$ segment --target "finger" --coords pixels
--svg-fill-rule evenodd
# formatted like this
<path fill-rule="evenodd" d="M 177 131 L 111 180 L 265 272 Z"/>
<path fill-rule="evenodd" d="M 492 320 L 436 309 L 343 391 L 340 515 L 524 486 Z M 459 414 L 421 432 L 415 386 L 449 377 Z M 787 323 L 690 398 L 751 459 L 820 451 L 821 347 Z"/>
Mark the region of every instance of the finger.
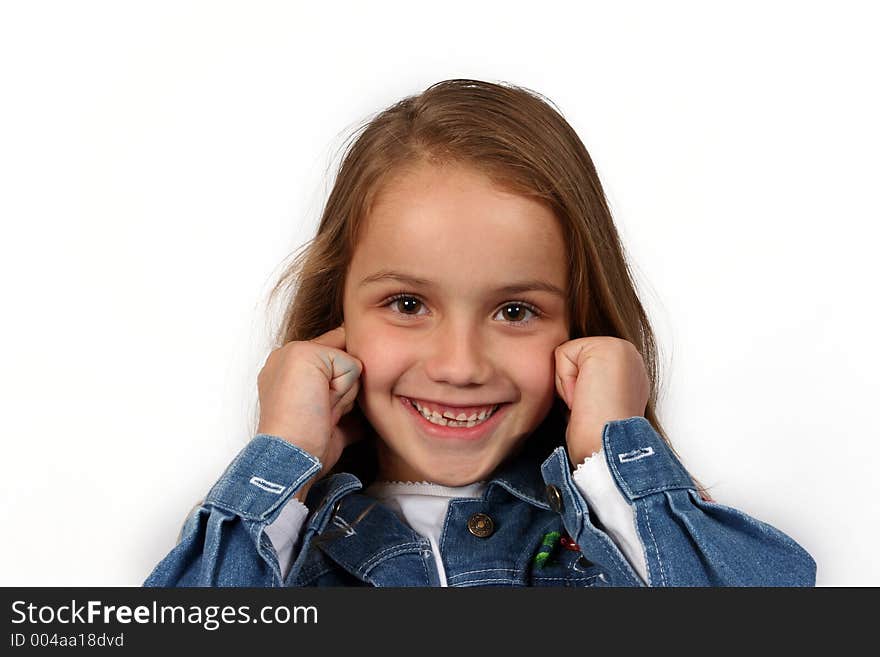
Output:
<path fill-rule="evenodd" d="M 340 399 L 333 404 L 332 411 L 332 419 L 334 425 L 338 423 L 343 416 L 352 410 L 360 388 L 359 382 L 355 381 L 345 392 Z"/>
<path fill-rule="evenodd" d="M 556 352 L 556 380 L 557 390 L 570 409 L 571 408 L 573 397 L 573 393 L 577 379 L 579 369 L 576 361 L 564 350 L 560 350 Z"/>
<path fill-rule="evenodd" d="M 565 390 L 562 381 L 561 377 L 558 372 L 555 375 L 555 385 L 556 391 L 559 397 L 570 407 L 570 404 L 567 398 Z"/>
<path fill-rule="evenodd" d="M 345 350 L 345 333 L 344 324 L 332 329 L 313 339 L 311 341 L 325 346 L 329 346 L 338 349 Z"/>
<path fill-rule="evenodd" d="M 357 359 L 344 352 L 335 351 L 327 354 L 330 360 L 331 373 L 330 384 L 330 389 L 340 394 L 344 394 L 344 391 L 357 383 L 363 370 L 363 364 Z"/>

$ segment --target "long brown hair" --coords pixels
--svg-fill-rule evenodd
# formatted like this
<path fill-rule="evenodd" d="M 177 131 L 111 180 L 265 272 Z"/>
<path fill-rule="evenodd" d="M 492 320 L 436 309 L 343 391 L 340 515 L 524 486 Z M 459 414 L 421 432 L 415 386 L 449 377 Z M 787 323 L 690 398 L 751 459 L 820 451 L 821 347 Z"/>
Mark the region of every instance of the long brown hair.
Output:
<path fill-rule="evenodd" d="M 422 162 L 466 165 L 486 174 L 498 188 L 544 202 L 559 219 L 568 250 L 568 298 L 570 339 L 587 336 L 612 336 L 632 342 L 642 355 L 652 387 L 644 416 L 672 449 L 656 413 L 660 376 L 657 348 L 650 322 L 637 294 L 631 271 L 592 159 L 578 135 L 551 102 L 533 90 L 509 84 L 467 79 L 453 79 L 435 83 L 419 94 L 403 98 L 358 127 L 351 137 L 322 213 L 315 238 L 303 245 L 270 293 L 269 300 L 286 291 L 283 317 L 274 336 L 275 348 L 292 341 L 310 340 L 343 323 L 343 288 L 362 219 L 368 216 L 377 193 L 390 177 Z M 694 478 L 699 490 L 706 489 Z"/>

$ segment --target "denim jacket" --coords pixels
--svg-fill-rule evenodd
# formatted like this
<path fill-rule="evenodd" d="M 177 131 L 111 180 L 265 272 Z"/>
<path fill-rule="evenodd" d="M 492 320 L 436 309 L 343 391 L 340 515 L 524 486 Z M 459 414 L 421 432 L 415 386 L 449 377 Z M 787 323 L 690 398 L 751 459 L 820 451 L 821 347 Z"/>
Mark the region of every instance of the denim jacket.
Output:
<path fill-rule="evenodd" d="M 364 493 L 359 477 L 347 472 L 326 476 L 311 486 L 305 502 L 310 511 L 287 576 L 282 577 L 275 551 L 264 531 L 291 497 L 322 469 L 318 458 L 278 437 L 259 433 L 241 450 L 203 502 L 187 518 L 179 542 L 145 580 L 144 586 L 440 586 L 430 542 L 406 525 L 391 509 Z M 449 586 L 645 586 L 641 579 L 607 533 L 574 482 L 564 442 L 558 438 L 548 456 L 539 446 L 525 449 L 496 470 L 481 498 L 458 498 L 450 501 L 440 546 Z M 678 458 L 644 417 L 607 422 L 603 432 L 603 451 L 616 484 L 634 509 L 637 530 L 643 546 L 650 586 L 815 586 L 816 565 L 809 553 L 783 532 L 738 510 L 702 498 Z M 569 539 L 540 559 L 548 533 L 557 532 Z"/>

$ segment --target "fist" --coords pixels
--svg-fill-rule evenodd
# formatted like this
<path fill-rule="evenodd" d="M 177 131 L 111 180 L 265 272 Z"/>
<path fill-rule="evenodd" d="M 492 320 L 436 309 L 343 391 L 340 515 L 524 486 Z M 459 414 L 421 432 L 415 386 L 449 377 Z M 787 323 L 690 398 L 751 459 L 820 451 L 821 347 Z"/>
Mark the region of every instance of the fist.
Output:
<path fill-rule="evenodd" d="M 602 431 L 606 422 L 644 415 L 650 394 L 650 382 L 642 356 L 633 344 L 625 340 L 608 336 L 576 338 L 560 345 L 555 349 L 555 380 L 557 392 L 569 408 L 569 418 L 566 433 L 567 450 L 572 464 L 577 465 L 602 448 Z"/>
<path fill-rule="evenodd" d="M 322 475 L 335 464 L 345 446 L 363 437 L 362 427 L 343 418 L 353 409 L 359 389 L 363 364 L 347 352 L 344 326 L 339 326 L 309 341 L 290 342 L 271 352 L 258 376 L 258 386 L 260 406 L 260 422 L 257 432 L 278 436 L 302 448 L 318 458 L 323 464 Z"/>

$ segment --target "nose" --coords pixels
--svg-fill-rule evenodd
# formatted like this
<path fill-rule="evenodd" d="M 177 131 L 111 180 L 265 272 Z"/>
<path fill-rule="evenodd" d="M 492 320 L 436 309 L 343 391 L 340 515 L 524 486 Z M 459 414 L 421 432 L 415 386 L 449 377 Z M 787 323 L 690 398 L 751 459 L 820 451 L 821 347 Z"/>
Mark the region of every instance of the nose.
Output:
<path fill-rule="evenodd" d="M 441 324 L 432 332 L 425 367 L 427 376 L 435 381 L 448 383 L 452 385 L 463 386 L 487 383 L 491 379 L 493 368 L 490 357 L 486 350 L 484 338 L 479 329 L 464 321 L 454 322 L 450 320 Z"/>

